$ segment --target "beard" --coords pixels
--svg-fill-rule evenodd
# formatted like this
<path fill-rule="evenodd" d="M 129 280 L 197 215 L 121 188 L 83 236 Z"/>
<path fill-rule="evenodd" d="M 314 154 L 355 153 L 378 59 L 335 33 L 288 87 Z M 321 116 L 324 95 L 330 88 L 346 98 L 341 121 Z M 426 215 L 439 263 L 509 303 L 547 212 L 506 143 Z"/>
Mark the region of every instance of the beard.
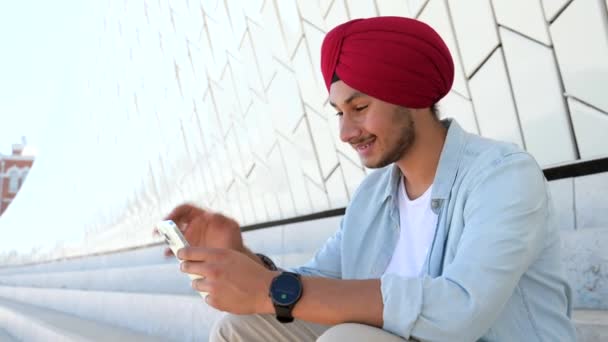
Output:
<path fill-rule="evenodd" d="M 416 137 L 415 132 L 415 127 L 411 112 L 407 108 L 401 107 L 397 107 L 393 114 L 393 122 L 395 129 L 387 136 L 388 142 L 388 150 L 380 156 L 379 160 L 374 163 L 364 161 L 365 166 L 368 168 L 381 168 L 397 161 L 408 152 L 414 142 Z"/>

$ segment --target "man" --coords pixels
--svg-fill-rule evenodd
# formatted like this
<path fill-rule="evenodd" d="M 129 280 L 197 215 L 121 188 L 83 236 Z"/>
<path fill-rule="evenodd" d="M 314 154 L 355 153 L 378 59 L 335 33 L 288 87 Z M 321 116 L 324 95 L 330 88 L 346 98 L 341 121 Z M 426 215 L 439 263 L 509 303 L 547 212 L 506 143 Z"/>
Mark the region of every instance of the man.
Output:
<path fill-rule="evenodd" d="M 560 271 L 559 241 L 545 178 L 532 156 L 514 145 L 494 141 L 464 132 L 454 120 L 439 121 L 433 107 L 451 89 L 454 73 L 451 54 L 435 30 L 412 18 L 384 17 L 350 21 L 329 31 L 322 45 L 322 71 L 332 106 L 337 110 L 341 140 L 353 146 L 367 168 L 379 168 L 363 181 L 348 206 L 339 229 L 305 266 L 292 270 L 299 275 L 274 269 L 271 260 L 251 252 L 243 244 L 239 225 L 230 218 L 185 204 L 175 209 L 168 218 L 176 221 L 193 247 L 179 251 L 178 257 L 185 260 L 181 270 L 206 277 L 192 282 L 196 290 L 209 292 L 207 304 L 231 313 L 217 323 L 210 337 L 212 341 L 371 341 L 401 341 L 408 339 L 431 341 L 574 341 L 575 333 L 570 321 L 570 290 Z"/>

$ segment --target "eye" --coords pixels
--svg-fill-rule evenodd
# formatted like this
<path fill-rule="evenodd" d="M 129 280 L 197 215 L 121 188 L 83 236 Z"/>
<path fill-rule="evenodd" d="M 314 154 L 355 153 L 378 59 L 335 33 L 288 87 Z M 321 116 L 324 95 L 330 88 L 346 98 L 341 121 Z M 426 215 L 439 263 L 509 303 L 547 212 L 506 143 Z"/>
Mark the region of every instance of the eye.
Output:
<path fill-rule="evenodd" d="M 338 116 L 342 116 L 343 114 L 343 112 L 338 112 L 334 115 Z"/>
<path fill-rule="evenodd" d="M 355 110 L 359 112 L 362 111 L 368 107 L 367 104 L 366 106 L 356 107 Z"/>

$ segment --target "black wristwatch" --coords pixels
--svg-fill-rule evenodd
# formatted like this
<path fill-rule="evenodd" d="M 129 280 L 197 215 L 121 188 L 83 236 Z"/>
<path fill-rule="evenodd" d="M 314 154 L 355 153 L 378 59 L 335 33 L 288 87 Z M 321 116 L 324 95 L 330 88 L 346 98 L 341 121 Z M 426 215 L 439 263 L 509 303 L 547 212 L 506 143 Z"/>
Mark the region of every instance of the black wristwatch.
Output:
<path fill-rule="evenodd" d="M 288 272 L 283 272 L 274 278 L 270 286 L 269 295 L 272 300 L 276 315 L 277 320 L 282 323 L 288 323 L 293 321 L 292 310 L 301 297 L 303 288 L 300 275 L 296 273 Z"/>
<path fill-rule="evenodd" d="M 270 258 L 263 254 L 259 253 L 255 253 L 256 256 L 258 256 L 266 268 L 272 271 L 277 271 L 278 269 L 274 263 Z"/>

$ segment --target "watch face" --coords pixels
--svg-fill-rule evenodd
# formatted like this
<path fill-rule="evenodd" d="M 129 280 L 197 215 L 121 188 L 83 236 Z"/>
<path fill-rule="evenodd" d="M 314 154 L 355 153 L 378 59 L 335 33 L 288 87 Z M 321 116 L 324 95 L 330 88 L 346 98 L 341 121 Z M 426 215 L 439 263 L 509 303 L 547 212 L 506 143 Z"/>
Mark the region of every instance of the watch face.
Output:
<path fill-rule="evenodd" d="M 301 288 L 299 280 L 295 276 L 287 274 L 282 274 L 274 280 L 271 290 L 271 294 L 274 302 L 280 305 L 289 305 L 295 302 L 299 297 L 301 293 Z"/>

